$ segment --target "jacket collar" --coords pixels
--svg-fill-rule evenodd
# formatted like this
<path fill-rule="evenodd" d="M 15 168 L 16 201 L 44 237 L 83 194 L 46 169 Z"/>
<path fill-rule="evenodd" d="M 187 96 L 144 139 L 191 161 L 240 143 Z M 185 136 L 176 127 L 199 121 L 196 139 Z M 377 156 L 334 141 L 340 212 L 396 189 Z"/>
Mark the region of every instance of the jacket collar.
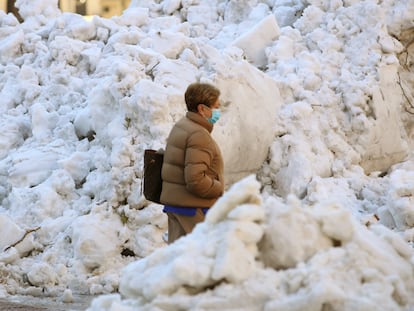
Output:
<path fill-rule="evenodd" d="M 198 124 L 199 124 L 205 128 L 211 133 L 213 129 L 213 124 L 209 123 L 206 119 L 199 114 L 197 113 L 188 111 L 186 114 L 186 117 L 192 121 Z"/>

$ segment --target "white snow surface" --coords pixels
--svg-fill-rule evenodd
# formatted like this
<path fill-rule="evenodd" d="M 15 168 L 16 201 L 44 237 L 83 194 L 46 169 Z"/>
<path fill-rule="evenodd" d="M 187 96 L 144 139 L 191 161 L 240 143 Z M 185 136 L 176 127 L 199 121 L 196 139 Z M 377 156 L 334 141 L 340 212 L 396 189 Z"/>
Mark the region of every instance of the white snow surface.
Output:
<path fill-rule="evenodd" d="M 76 294 L 98 295 L 87 310 L 273 310 L 414 310 L 414 121 L 414 2 L 410 0 L 239 0 L 166 0 L 133 0 L 124 14 L 108 19 L 95 16 L 90 22 L 75 14 L 59 12 L 56 0 L 15 1 L 24 22 L 20 23 L 12 14 L 0 13 L 0 297 L 23 295 L 58 298 L 69 303 Z M 185 112 L 183 94 L 188 84 L 197 81 L 212 83 L 221 89 L 222 116 L 212 133 L 222 148 L 225 164 L 226 192 L 192 233 L 167 246 L 162 239 L 168 224 L 162 206 L 146 201 L 141 192 L 144 148 L 161 149 L 172 126 Z"/>

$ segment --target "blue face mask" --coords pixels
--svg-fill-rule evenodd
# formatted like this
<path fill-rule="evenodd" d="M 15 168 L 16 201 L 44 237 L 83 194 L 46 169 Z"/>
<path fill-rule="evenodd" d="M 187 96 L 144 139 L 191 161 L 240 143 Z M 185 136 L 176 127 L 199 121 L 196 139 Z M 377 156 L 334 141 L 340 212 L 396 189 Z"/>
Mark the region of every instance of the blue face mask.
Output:
<path fill-rule="evenodd" d="M 214 124 L 219 120 L 220 116 L 220 109 L 212 109 L 211 112 L 212 110 L 212 115 L 211 117 L 207 119 L 209 123 Z"/>

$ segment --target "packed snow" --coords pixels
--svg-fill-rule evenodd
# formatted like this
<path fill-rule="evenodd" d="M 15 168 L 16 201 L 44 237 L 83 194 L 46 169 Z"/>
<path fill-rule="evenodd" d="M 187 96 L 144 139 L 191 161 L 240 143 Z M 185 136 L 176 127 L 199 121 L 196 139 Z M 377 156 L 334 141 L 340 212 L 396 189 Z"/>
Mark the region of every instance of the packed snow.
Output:
<path fill-rule="evenodd" d="M 410 0 L 236 0 L 166 0 L 133 0 L 122 15 L 107 19 L 95 16 L 89 22 L 80 15 L 59 11 L 56 0 L 16 0 L 16 6 L 24 20 L 21 24 L 12 14 L 0 13 L 0 298 L 22 295 L 57 298 L 68 304 L 78 295 L 97 295 L 87 310 L 284 310 L 414 310 L 414 121 L 414 2 Z M 222 117 L 212 131 L 222 150 L 225 163 L 226 192 L 192 233 L 169 245 L 164 242 L 167 220 L 161 205 L 149 202 L 142 195 L 143 152 L 146 148 L 161 149 L 173 124 L 185 114 L 184 93 L 188 84 L 197 81 L 212 83 L 221 90 Z"/>

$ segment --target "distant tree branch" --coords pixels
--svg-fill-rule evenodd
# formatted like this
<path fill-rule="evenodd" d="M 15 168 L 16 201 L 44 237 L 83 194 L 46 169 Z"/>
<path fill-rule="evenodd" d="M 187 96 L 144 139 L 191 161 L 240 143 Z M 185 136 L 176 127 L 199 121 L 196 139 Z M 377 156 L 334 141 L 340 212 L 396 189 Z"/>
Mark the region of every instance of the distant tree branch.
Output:
<path fill-rule="evenodd" d="M 405 91 L 403 86 L 401 82 L 401 78 L 399 73 L 398 72 L 398 77 L 399 79 L 398 84 L 399 84 L 402 91 L 403 95 L 405 98 L 408 104 L 405 108 L 406 112 L 411 113 L 409 114 L 414 114 L 414 106 L 411 102 L 408 96 Z"/>
<path fill-rule="evenodd" d="M 14 247 L 20 243 L 25 239 L 27 235 L 40 229 L 42 227 L 37 227 L 35 228 L 26 230 L 26 231 L 22 238 L 17 241 L 11 245 L 5 248 L 4 251 L 6 251 L 11 248 Z"/>

